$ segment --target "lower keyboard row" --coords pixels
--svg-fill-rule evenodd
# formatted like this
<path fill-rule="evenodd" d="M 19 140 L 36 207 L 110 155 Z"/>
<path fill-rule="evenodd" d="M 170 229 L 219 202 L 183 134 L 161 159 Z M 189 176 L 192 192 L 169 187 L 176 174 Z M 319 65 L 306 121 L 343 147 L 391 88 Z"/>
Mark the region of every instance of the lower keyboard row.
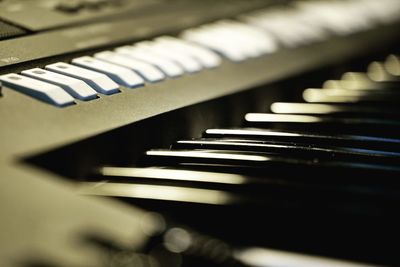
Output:
<path fill-rule="evenodd" d="M 79 183 L 79 194 L 114 197 L 161 213 L 167 217 L 213 234 L 238 246 L 289 246 L 295 243 L 295 250 L 309 249 L 317 254 L 324 250 L 336 253 L 341 257 L 348 257 L 350 252 L 352 259 L 398 267 L 398 252 L 386 239 L 397 236 L 397 224 L 391 227 L 389 222 L 394 220 L 400 205 L 399 182 L 400 170 L 399 105 L 400 99 L 395 97 L 400 84 L 400 74 L 396 57 L 390 56 L 383 62 L 374 62 L 369 66 L 384 65 L 384 79 L 376 79 L 376 70 L 370 69 L 365 73 L 347 73 L 339 80 L 327 82 L 318 92 L 327 94 L 323 102 L 275 102 L 266 113 L 248 113 L 239 128 L 223 129 L 207 129 L 200 138 L 176 141 L 169 148 L 148 150 L 134 165 L 106 165 L 97 169 Z M 335 96 L 330 94 L 332 83 L 342 86 Z M 345 98 L 354 91 L 360 93 L 363 97 Z M 358 266 L 354 265 L 328 263 L 328 266 Z M 270 266 L 267 259 L 263 259 L 263 264 L 255 266 Z M 294 262 L 289 266 L 303 266 L 300 262 Z M 315 266 L 308 262 L 304 266 Z"/>

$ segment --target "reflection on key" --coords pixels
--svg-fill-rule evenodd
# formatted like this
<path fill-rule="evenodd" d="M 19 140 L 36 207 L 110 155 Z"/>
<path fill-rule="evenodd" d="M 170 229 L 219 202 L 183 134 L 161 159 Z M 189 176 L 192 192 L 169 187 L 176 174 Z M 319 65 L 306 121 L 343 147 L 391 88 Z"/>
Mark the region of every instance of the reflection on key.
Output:
<path fill-rule="evenodd" d="M 400 139 L 369 136 L 357 135 L 348 135 L 329 133 L 331 134 L 319 134 L 306 131 L 295 131 L 248 128 L 240 128 L 238 129 L 210 129 L 206 130 L 203 136 L 209 138 L 224 138 L 246 140 L 247 142 L 256 141 L 262 141 L 268 143 L 279 144 L 286 143 L 294 145 L 301 144 L 309 146 L 323 145 L 347 147 L 366 149 L 397 152 L 400 150 Z"/>
<path fill-rule="evenodd" d="M 400 153 L 363 149 L 359 149 L 347 147 L 339 147 L 331 145 L 315 145 L 311 146 L 299 144 L 291 144 L 287 143 L 273 144 L 269 143 L 243 140 L 210 139 L 201 139 L 199 140 L 181 140 L 172 145 L 172 149 L 188 150 L 189 149 L 199 149 L 231 151 L 258 152 L 273 155 L 288 156 L 302 158 L 313 158 L 339 160 L 349 160 L 367 163 L 396 164 L 400 164 Z"/>
<path fill-rule="evenodd" d="M 60 62 L 49 65 L 48 64 L 45 68 L 52 71 L 79 79 L 83 80 L 87 83 L 98 92 L 104 94 L 108 95 L 113 94 L 119 92 L 119 86 L 108 77 L 101 73 L 93 71 L 83 68 L 68 64 L 66 63 Z"/>
<path fill-rule="evenodd" d="M 21 92 L 43 101 L 60 107 L 72 104 L 74 103 L 74 99 L 66 92 L 62 88 L 58 86 L 27 77 L 16 74 L 8 74 L 0 76 L 0 80 L 3 81 L 4 85 Z"/>
<path fill-rule="evenodd" d="M 98 170 L 102 180 L 115 180 L 120 177 L 132 178 L 132 181 L 136 178 L 146 179 L 150 182 L 158 180 L 183 181 L 187 181 L 205 183 L 232 184 L 243 184 L 249 182 L 248 178 L 240 175 L 230 174 L 215 173 L 209 172 L 203 172 L 187 170 L 172 169 L 158 168 L 146 168 L 124 167 L 103 167 Z"/>
<path fill-rule="evenodd" d="M 35 68 L 30 70 L 22 71 L 22 74 L 27 76 L 57 85 L 61 87 L 70 94 L 74 97 L 81 100 L 89 100 L 97 98 L 97 92 L 81 80 L 70 77 L 53 72 L 44 70 L 39 68 Z"/>
<path fill-rule="evenodd" d="M 234 256 L 240 261 L 249 266 L 256 266 L 281 267 L 286 266 L 309 267 L 373 267 L 373 265 L 359 263 L 327 258 L 323 257 L 287 252 L 276 250 L 261 248 L 254 247 L 252 248 L 248 248 L 235 252 Z"/>
<path fill-rule="evenodd" d="M 289 172 L 291 176 L 299 171 L 308 172 L 306 173 L 317 175 L 328 173 L 337 175 L 344 171 L 365 175 L 371 174 L 376 175 L 376 173 L 381 172 L 383 177 L 397 177 L 400 172 L 400 168 L 397 163 L 393 164 L 388 164 L 366 163 L 349 160 L 341 161 L 340 159 L 330 160 L 320 159 L 316 160 L 312 158 L 307 159 L 298 157 L 295 155 L 290 156 L 270 155 L 264 153 L 244 151 L 215 150 L 209 149 L 204 150 L 200 149 L 192 150 L 161 150 L 151 150 L 147 151 L 142 163 L 146 166 L 152 166 L 156 165 L 160 166 L 169 167 L 183 166 L 194 170 L 204 168 L 208 170 L 221 170 L 234 173 L 237 170 L 259 170 L 278 171 L 282 173 Z"/>
<path fill-rule="evenodd" d="M 116 52 L 149 63 L 157 67 L 170 77 L 178 77 L 184 74 L 184 70 L 180 66 L 169 60 L 165 59 L 153 54 L 148 51 L 132 46 L 125 46 L 117 49 L 116 48 Z"/>
<path fill-rule="evenodd" d="M 309 88 L 303 91 L 303 98 L 306 102 L 317 103 L 315 102 L 338 103 L 356 103 L 361 102 L 392 103 L 399 101 L 400 97 L 400 93 L 394 90 L 390 91 L 382 90 L 361 90 L 333 89 L 327 89 Z"/>
<path fill-rule="evenodd" d="M 158 69 L 152 65 L 143 61 L 137 60 L 133 58 L 109 51 L 104 51 L 106 52 L 101 52 L 94 55 L 95 58 L 103 60 L 108 62 L 126 67 L 136 72 L 149 82 L 157 82 L 165 79 L 165 75 Z"/>
<path fill-rule="evenodd" d="M 359 135 L 367 133 L 374 136 L 389 137 L 397 137 L 396 133 L 398 133 L 400 129 L 400 124 L 398 120 L 386 119 L 380 119 L 357 117 L 340 117 L 309 115 L 297 115 L 258 113 L 249 113 L 245 115 L 246 124 L 252 127 L 265 128 L 263 127 L 269 128 L 293 130 L 305 130 L 315 132 L 356 134 Z"/>
<path fill-rule="evenodd" d="M 399 108 L 393 106 L 387 107 L 384 109 L 370 105 L 350 105 L 331 103 L 302 103 L 280 102 L 274 102 L 270 108 L 272 112 L 280 114 L 310 114 L 327 115 L 331 115 L 337 117 L 350 116 L 354 117 L 358 117 L 362 116 L 370 118 L 400 118 Z"/>
<path fill-rule="evenodd" d="M 84 182 L 79 185 L 78 193 L 86 195 L 96 195 L 105 196 L 122 197 L 143 199 L 162 200 L 167 201 L 184 202 L 217 205 L 224 205 L 229 204 L 235 201 L 234 195 L 221 190 L 216 190 L 182 187 L 178 186 L 158 185 L 135 184 L 117 183 L 98 183 Z"/>
<path fill-rule="evenodd" d="M 123 67 L 96 59 L 88 56 L 77 58 L 72 60 L 72 63 L 78 65 L 82 67 L 88 68 L 105 74 L 113 80 L 118 83 L 124 86 L 131 88 L 139 87 L 144 85 L 144 81 L 141 77 L 131 70 L 127 68 Z"/>

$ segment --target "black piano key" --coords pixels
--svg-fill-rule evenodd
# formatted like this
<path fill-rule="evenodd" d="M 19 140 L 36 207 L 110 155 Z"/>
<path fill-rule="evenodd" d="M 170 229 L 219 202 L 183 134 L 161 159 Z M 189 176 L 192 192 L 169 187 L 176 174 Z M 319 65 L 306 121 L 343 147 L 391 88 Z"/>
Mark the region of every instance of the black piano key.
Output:
<path fill-rule="evenodd" d="M 250 188 L 240 188 L 240 190 L 230 188 L 220 189 L 221 190 L 192 187 L 187 187 L 179 185 L 166 185 L 140 184 L 129 182 L 84 182 L 80 183 L 81 187 L 79 193 L 87 195 L 94 195 L 125 198 L 131 198 L 153 200 L 168 202 L 180 202 L 207 205 L 232 206 L 245 206 L 256 205 L 260 207 L 268 205 L 277 207 L 288 206 L 306 209 L 319 207 L 323 204 L 331 203 L 325 209 L 336 208 L 340 208 L 345 204 L 352 206 L 349 200 L 353 198 L 366 198 L 362 201 L 368 202 L 374 199 L 378 205 L 382 200 L 383 193 L 378 191 L 357 190 L 351 191 L 344 188 L 324 186 L 305 186 L 289 184 L 281 185 L 260 185 Z M 318 198 L 318 203 L 314 200 Z M 240 214 L 241 210 L 236 210 Z"/>
<path fill-rule="evenodd" d="M 372 190 L 368 190 L 369 183 L 365 182 L 354 183 L 358 179 L 336 179 L 336 181 L 330 181 L 320 177 L 317 179 L 297 178 L 287 179 L 266 173 L 261 176 L 253 176 L 240 174 L 206 171 L 193 170 L 186 167 L 126 167 L 106 166 L 98 169 L 96 173 L 87 181 L 91 182 L 95 181 L 100 182 L 119 182 L 137 184 L 183 186 L 183 187 L 202 188 L 225 190 L 229 190 L 233 192 L 245 192 L 249 190 L 252 192 L 265 193 L 271 186 L 284 187 L 306 187 L 310 186 L 311 191 L 318 187 L 330 187 L 340 185 L 336 190 L 343 187 L 343 183 L 346 182 L 346 187 L 345 191 L 351 191 L 352 187 L 366 187 L 362 190 L 354 190 L 360 193 L 377 194 L 381 193 L 376 186 Z M 385 185 L 382 181 L 381 188 Z"/>
<path fill-rule="evenodd" d="M 113 184 L 114 190 L 102 193 L 106 194 L 114 192 L 115 196 L 154 199 L 169 201 L 177 201 L 210 204 L 224 205 L 236 203 L 257 202 L 259 203 L 274 198 L 287 198 L 289 194 L 304 199 L 310 198 L 310 194 L 335 193 L 329 196 L 330 199 L 337 198 L 336 194 L 349 195 L 357 194 L 371 197 L 380 196 L 390 196 L 389 198 L 399 198 L 396 191 L 389 187 L 372 187 L 367 183 L 354 184 L 350 180 L 345 187 L 341 181 L 332 182 L 321 179 L 310 180 L 304 179 L 284 179 L 267 174 L 261 177 L 228 173 L 192 170 L 175 168 L 158 168 L 152 167 L 148 168 L 128 167 L 102 167 L 97 178 L 83 183 L 100 184 Z M 102 190 L 95 189 L 100 194 Z"/>
<path fill-rule="evenodd" d="M 315 115 L 323 115 L 339 117 L 359 117 L 372 118 L 395 119 L 400 119 L 400 107 L 395 107 L 393 106 L 384 108 L 371 105 L 340 104 L 326 103 L 302 103 L 280 102 L 276 102 L 272 104 L 270 108 L 273 113 L 282 114 L 292 114 Z"/>
<path fill-rule="evenodd" d="M 322 179 L 306 182 L 300 179 L 285 180 L 272 177 L 268 174 L 261 178 L 227 173 L 217 173 L 201 171 L 174 169 L 115 167 L 105 167 L 101 173 L 103 177 L 98 181 L 82 182 L 79 192 L 85 194 L 161 201 L 166 202 L 177 202 L 207 205 L 264 206 L 290 206 L 304 209 L 320 207 L 324 202 L 324 208 L 347 208 L 352 205 L 351 200 L 357 198 L 357 206 L 360 202 L 377 204 L 392 202 L 399 199 L 397 192 L 390 187 L 372 187 L 367 184 L 353 184 L 348 182 L 346 186 L 340 183 L 330 183 Z"/>
<path fill-rule="evenodd" d="M 254 196 L 258 194 L 257 201 L 271 197 L 279 191 L 278 195 L 283 193 L 283 191 L 293 194 L 297 194 L 299 190 L 303 192 L 312 192 L 317 190 L 319 195 L 321 190 L 342 192 L 346 194 L 357 194 L 373 196 L 391 196 L 393 194 L 397 195 L 397 191 L 393 192 L 392 187 L 383 183 L 378 186 L 367 182 L 357 183 L 354 180 L 346 182 L 345 187 L 343 181 L 338 180 L 332 181 L 321 179 L 286 179 L 282 177 L 276 177 L 267 173 L 262 176 L 251 176 L 248 174 L 241 174 L 205 171 L 193 170 L 186 168 L 171 168 L 149 167 L 145 168 L 135 167 L 113 167 L 107 166 L 99 169 L 97 175 L 92 176 L 87 182 L 102 182 L 119 183 L 139 185 L 148 185 L 149 189 L 151 185 L 165 186 L 172 186 L 182 188 L 191 188 L 217 190 L 228 192 L 232 195 L 232 200 L 239 201 L 250 200 Z"/>
<path fill-rule="evenodd" d="M 188 146 L 186 147 L 191 146 L 192 141 L 209 141 L 222 142 L 227 143 L 226 145 L 238 143 L 249 146 L 256 145 L 266 145 L 271 147 L 271 149 L 277 148 L 277 153 L 280 149 L 291 148 L 297 148 L 306 150 L 307 149 L 316 151 L 320 150 L 323 152 L 328 150 L 333 152 L 336 151 L 351 154 L 364 154 L 369 156 L 386 157 L 391 157 L 395 158 L 399 156 L 399 151 L 380 150 L 366 149 L 365 147 L 361 148 L 357 148 L 356 146 L 334 146 L 336 145 L 314 142 L 308 143 L 304 141 L 296 141 L 270 140 L 261 138 L 257 138 L 249 136 L 243 136 L 242 138 L 238 137 L 231 137 L 210 138 L 204 137 L 196 139 L 186 140 L 180 140 L 170 146 L 173 148 Z M 260 146 L 260 150 L 264 150 L 263 146 Z M 192 145 L 197 146 L 197 144 L 195 143 Z M 205 144 L 208 145 L 213 145 L 211 144 Z M 254 148 L 257 150 L 257 147 Z M 204 145 L 201 147 L 205 147 Z M 238 149 L 240 150 L 240 146 Z M 242 149 L 246 149 L 245 147 Z"/>
<path fill-rule="evenodd" d="M 354 240 L 354 236 L 364 237 L 366 232 L 371 231 L 370 225 L 384 225 L 381 215 L 388 216 L 384 219 L 391 219 L 398 205 L 390 204 L 380 198 L 363 197 L 362 195 L 348 195 L 315 190 L 313 194 L 299 190 L 297 194 L 290 195 L 297 190 L 285 191 L 277 192 L 273 194 L 265 194 L 259 202 L 254 198 L 247 202 L 241 201 L 216 204 L 211 204 L 195 202 L 185 202 L 180 199 L 178 194 L 174 196 L 169 193 L 165 195 L 160 195 L 161 191 L 154 190 L 150 187 L 148 192 L 160 197 L 160 199 L 147 199 L 134 197 L 138 194 L 137 187 L 122 183 L 83 183 L 78 186 L 78 193 L 85 195 L 95 195 L 117 197 L 122 200 L 163 214 L 167 217 L 186 225 L 193 227 L 198 230 L 231 242 L 237 245 L 266 246 L 273 244 L 286 244 L 294 239 L 301 241 L 303 245 L 318 244 L 317 247 L 339 244 L 351 236 L 350 241 Z M 384 242 L 389 232 L 380 227 L 370 234 L 382 237 L 378 240 Z M 318 227 L 322 225 L 337 227 L 343 233 L 338 237 L 337 231 L 326 231 L 326 227 Z M 360 214 L 366 215 L 369 223 L 367 227 L 363 222 L 366 218 Z M 186 192 L 180 188 L 172 187 L 182 193 Z M 205 197 L 194 199 L 208 201 Z M 370 224 L 381 220 L 382 224 Z M 347 248 L 352 249 L 346 241 Z M 168 197 L 168 201 L 161 199 Z"/>
<path fill-rule="evenodd" d="M 304 130 L 316 132 L 341 133 L 352 134 L 363 134 L 386 137 L 397 137 L 400 130 L 400 121 L 396 120 L 384 119 L 356 118 L 341 118 L 311 115 L 271 114 L 273 113 L 249 113 L 245 115 L 245 120 L 246 126 L 260 128 L 264 127 L 277 129 L 294 130 Z"/>
<path fill-rule="evenodd" d="M 305 131 L 283 131 L 268 129 L 246 128 L 240 128 L 236 129 L 207 129 L 202 136 L 212 138 L 222 138 L 246 140 L 255 140 L 273 143 L 286 143 L 295 145 L 298 144 L 310 146 L 329 146 L 348 147 L 373 150 L 399 152 L 400 150 L 400 139 L 357 135 L 325 134 L 318 134 Z"/>
<path fill-rule="evenodd" d="M 182 184 L 187 185 L 196 184 L 197 186 L 200 184 L 215 184 L 219 186 L 228 185 L 259 184 L 268 182 L 268 180 L 235 174 L 206 172 L 192 170 L 172 168 L 154 167 L 131 167 L 105 166 L 97 169 L 94 174 L 90 176 L 89 181 L 100 181 L 105 180 L 114 181 L 122 181 L 139 183 L 158 184 Z"/>
<path fill-rule="evenodd" d="M 285 156 L 303 158 L 307 159 L 314 158 L 329 160 L 349 160 L 354 162 L 358 162 L 388 164 L 400 164 L 400 152 L 391 152 L 361 149 L 355 149 L 343 147 L 325 147 L 309 146 L 285 144 L 273 144 L 249 142 L 245 140 L 202 139 L 201 139 L 199 140 L 181 140 L 172 145 L 172 149 L 201 149 L 224 150 L 238 151 L 257 152 L 261 152 L 267 154 L 281 156 Z"/>
<path fill-rule="evenodd" d="M 225 205 L 232 204 L 239 201 L 237 196 L 221 190 L 207 189 L 187 187 L 166 185 L 142 184 L 132 183 L 100 182 L 101 183 L 93 182 L 82 182 L 81 187 L 78 192 L 87 195 L 95 195 L 128 198 L 133 198 L 154 200 L 167 201 L 187 202 L 191 203 L 215 205 Z"/>
<path fill-rule="evenodd" d="M 86 195 L 95 195 L 116 197 L 122 200 L 163 214 L 167 217 L 191 226 L 198 230 L 231 242 L 237 245 L 270 246 L 271 240 L 278 240 L 284 244 L 294 239 L 299 240 L 306 244 L 318 244 L 318 247 L 339 243 L 343 241 L 343 236 L 362 236 L 371 229 L 363 224 L 364 216 L 359 219 L 360 214 L 368 216 L 369 223 L 381 221 L 384 214 L 389 220 L 398 207 L 398 205 L 388 203 L 380 197 L 374 198 L 335 192 L 329 193 L 323 190 L 314 190 L 312 195 L 309 191 L 295 190 L 271 190 L 271 194 L 265 193 L 261 199 L 251 198 L 242 198 L 238 201 L 222 202 L 220 197 L 217 203 L 206 203 L 216 199 L 213 197 L 209 200 L 202 195 L 193 202 L 182 201 L 182 195 L 168 193 L 164 196 L 161 191 L 153 187 L 148 187 L 147 199 L 142 195 L 134 196 L 140 192 L 137 187 L 128 184 L 103 183 L 83 183 L 78 186 L 78 193 Z M 337 239 L 337 232 L 333 231 L 319 230 L 321 225 L 330 225 L 333 220 L 335 223 L 334 227 L 339 228 L 343 234 Z M 187 193 L 186 188 L 172 187 L 176 193 Z M 384 231 L 371 231 L 381 237 Z M 284 229 L 284 235 L 275 229 Z M 222 191 L 221 196 L 227 196 L 226 191 Z M 160 199 L 151 198 L 152 193 Z M 233 194 L 234 199 L 238 199 L 238 195 Z M 384 241 L 385 237 L 378 240 Z M 342 218 L 339 222 L 336 218 Z M 168 189 L 164 187 L 160 189 Z"/>
<path fill-rule="evenodd" d="M 196 188 L 200 188 L 226 190 L 238 193 L 245 193 L 247 189 L 256 190 L 260 193 L 263 191 L 262 186 L 275 186 L 295 185 L 296 181 L 284 181 L 283 179 L 268 177 L 261 178 L 238 174 L 206 171 L 192 170 L 190 168 L 168 167 L 126 167 L 106 166 L 98 169 L 96 173 L 84 182 L 104 182 L 155 185 L 174 186 Z"/>
<path fill-rule="evenodd" d="M 400 167 L 397 165 L 391 165 L 371 164 L 346 161 L 340 161 L 313 159 L 305 159 L 293 157 L 285 157 L 268 155 L 261 153 L 237 151 L 211 150 L 149 150 L 146 154 L 141 163 L 146 166 L 190 166 L 190 168 L 199 168 L 207 170 L 237 173 L 249 173 L 257 175 L 264 175 L 268 173 L 274 176 L 295 177 L 300 173 L 305 176 L 310 175 L 311 179 L 317 177 L 330 177 L 337 180 L 341 175 L 345 174 L 347 178 L 353 178 L 352 175 L 356 175 L 361 177 L 366 180 L 369 177 L 376 179 L 377 176 L 383 179 L 387 178 L 391 181 L 400 174 Z"/>
<path fill-rule="evenodd" d="M 292 182 L 277 178 L 271 179 L 264 177 L 254 177 L 247 175 L 228 173 L 193 170 L 184 168 L 147 167 L 119 167 L 107 166 L 100 168 L 85 181 L 88 182 L 103 182 L 120 183 L 140 185 L 149 185 L 167 186 L 173 186 L 181 188 L 188 188 L 207 189 L 228 191 L 242 196 L 251 193 L 263 194 L 275 187 L 288 187 L 299 186 L 297 182 Z M 156 186 L 155 188 L 160 188 Z"/>

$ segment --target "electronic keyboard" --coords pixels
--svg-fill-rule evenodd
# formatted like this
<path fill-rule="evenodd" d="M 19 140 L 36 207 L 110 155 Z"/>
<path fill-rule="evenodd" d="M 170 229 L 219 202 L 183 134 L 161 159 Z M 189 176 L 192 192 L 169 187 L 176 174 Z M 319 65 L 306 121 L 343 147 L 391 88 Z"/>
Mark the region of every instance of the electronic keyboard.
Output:
<path fill-rule="evenodd" d="M 57 0 L 19 1 L 3 0 L 0 4 L 0 148 L 1 198 L 0 265 L 5 267 L 176 266 L 241 266 L 254 267 L 273 266 L 397 266 L 400 262 L 396 247 L 398 238 L 397 214 L 400 204 L 397 178 L 400 174 L 400 110 L 399 2 L 394 0 L 311 0 L 297 1 L 275 0 L 228 1 L 132 0 Z"/>

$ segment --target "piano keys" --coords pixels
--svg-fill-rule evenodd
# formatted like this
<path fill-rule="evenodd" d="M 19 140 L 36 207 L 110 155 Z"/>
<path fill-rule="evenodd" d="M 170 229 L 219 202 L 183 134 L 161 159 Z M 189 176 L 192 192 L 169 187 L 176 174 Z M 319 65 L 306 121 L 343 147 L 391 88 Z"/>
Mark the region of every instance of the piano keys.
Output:
<path fill-rule="evenodd" d="M 0 18 L 19 14 L 20 20 L 5 19 L 24 29 L 21 39 L 0 36 L 0 81 L 4 85 L 0 99 L 2 130 L 0 141 L 5 154 L 0 157 L 0 167 L 5 198 L 0 210 L 5 212 L 5 238 L 0 240 L 6 256 L 0 256 L 0 264 L 31 266 L 183 266 L 355 266 L 400 265 L 397 250 L 389 243 L 397 241 L 397 211 L 399 207 L 398 177 L 400 172 L 399 97 L 398 17 L 400 6 L 396 0 L 275 1 L 236 1 L 227 3 L 200 1 L 148 1 L 146 8 L 130 13 L 134 1 L 95 1 L 74 2 L 66 6 L 30 3 L 11 5 L 9 1 L 0 1 Z M 21 14 L 31 9 L 37 14 L 44 11 L 72 24 L 46 26 L 47 20 L 30 25 L 29 16 Z M 81 25 L 78 21 L 86 16 L 91 18 Z"/>
<path fill-rule="evenodd" d="M 132 166 L 102 166 L 82 181 L 78 191 L 82 194 L 116 197 L 151 209 L 213 233 L 235 244 L 248 244 L 269 245 L 268 241 L 263 240 L 259 237 L 271 234 L 263 225 L 269 225 L 272 214 L 290 220 L 298 220 L 304 233 L 320 232 L 305 225 L 319 215 L 334 221 L 335 216 L 347 218 L 349 222 L 348 228 L 338 227 L 347 234 L 354 237 L 361 234 L 355 225 L 366 219 L 388 221 L 394 217 L 400 204 L 398 188 L 400 153 L 397 124 L 398 117 L 397 100 L 390 95 L 385 96 L 391 98 L 386 110 L 382 105 L 388 98 L 382 97 L 380 102 L 374 102 L 375 90 L 380 90 L 380 82 L 370 82 L 378 85 L 362 91 L 373 101 L 350 103 L 346 100 L 332 102 L 326 101 L 308 103 L 305 96 L 303 102 L 274 102 L 268 110 L 272 113 L 246 113 L 241 128 L 204 129 L 203 137 L 176 141 L 167 149 L 150 149 Z M 235 227 L 228 227 L 224 230 L 218 228 L 233 221 L 241 227 L 244 233 L 238 234 Z M 339 243 L 321 246 L 338 249 Z M 271 215 L 265 215 L 261 219 L 259 212 L 267 210 Z M 326 234 L 326 239 L 339 241 L 331 234 Z M 363 249 L 378 249 L 374 244 Z M 211 213 L 212 221 L 203 221 Z M 372 239 L 381 240 L 375 234 L 371 234 Z M 400 83 L 392 82 L 393 89 Z M 184 218 L 188 213 L 195 218 Z M 351 91 L 356 89 L 345 88 L 341 90 Z M 312 248 L 316 251 L 316 244 L 312 244 Z M 301 214 L 307 218 L 298 219 Z M 290 232 L 294 236 L 304 236 Z"/>

